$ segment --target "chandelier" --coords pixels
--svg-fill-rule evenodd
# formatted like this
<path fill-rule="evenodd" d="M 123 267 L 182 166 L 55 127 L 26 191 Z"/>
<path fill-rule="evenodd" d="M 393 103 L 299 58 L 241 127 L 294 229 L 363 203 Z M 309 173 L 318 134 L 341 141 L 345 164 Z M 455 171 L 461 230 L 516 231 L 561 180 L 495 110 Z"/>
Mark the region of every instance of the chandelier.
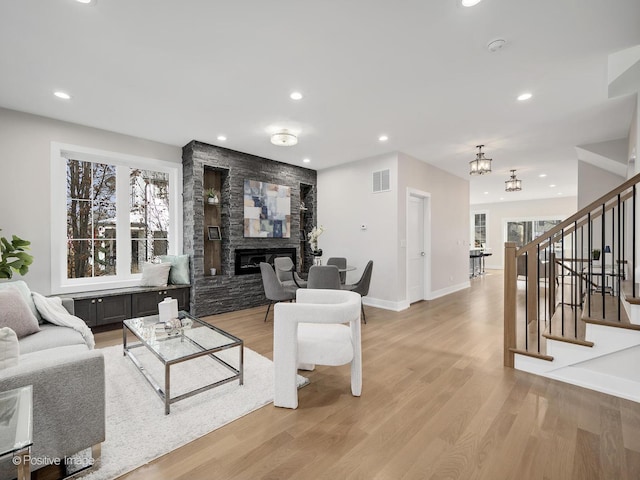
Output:
<path fill-rule="evenodd" d="M 491 165 L 492 159 L 483 157 L 485 156 L 481 149 L 485 145 L 477 145 L 478 151 L 476 155 L 476 159 L 470 162 L 469 161 L 470 169 L 469 175 L 482 175 L 487 174 L 491 172 Z"/>
<path fill-rule="evenodd" d="M 516 170 L 510 170 L 511 172 L 511 176 L 509 180 L 505 181 L 505 191 L 509 192 L 520 191 L 522 190 L 521 181 L 522 180 L 517 179 L 515 173 Z"/>

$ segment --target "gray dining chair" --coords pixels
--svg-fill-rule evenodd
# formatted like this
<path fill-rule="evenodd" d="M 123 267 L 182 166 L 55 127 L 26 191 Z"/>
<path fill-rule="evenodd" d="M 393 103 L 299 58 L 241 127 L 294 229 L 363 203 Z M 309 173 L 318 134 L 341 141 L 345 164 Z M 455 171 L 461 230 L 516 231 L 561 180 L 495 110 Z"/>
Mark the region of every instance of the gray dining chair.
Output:
<path fill-rule="evenodd" d="M 323 265 L 321 266 L 312 266 L 309 271 L 307 284 L 307 288 L 312 289 L 330 289 L 341 290 L 341 285 L 338 267 L 334 265 Z"/>
<path fill-rule="evenodd" d="M 356 283 L 344 286 L 345 288 L 358 293 L 363 297 L 368 295 L 372 272 L 373 265 L 373 261 L 371 259 L 366 265 L 362 275 L 360 279 Z M 366 317 L 363 304 L 361 300 L 361 305 L 362 317 L 365 324 L 366 324 Z"/>
<path fill-rule="evenodd" d="M 307 281 L 301 278 L 295 270 L 295 265 L 290 257 L 276 257 L 274 260 L 275 271 L 278 279 L 283 285 L 289 286 L 294 285 L 300 288 L 307 288 Z"/>
<path fill-rule="evenodd" d="M 265 295 L 269 302 L 264 321 L 266 322 L 271 305 L 276 302 L 285 301 L 291 301 L 295 298 L 297 287 L 295 285 L 291 286 L 283 286 L 278 279 L 274 270 L 270 264 L 261 261 L 260 267 Z"/>
<path fill-rule="evenodd" d="M 345 271 L 339 272 L 340 280 L 343 285 L 346 281 L 346 271 L 347 263 L 347 259 L 343 257 L 331 257 L 326 261 L 326 265 L 336 265 L 339 269 L 343 269 Z"/>

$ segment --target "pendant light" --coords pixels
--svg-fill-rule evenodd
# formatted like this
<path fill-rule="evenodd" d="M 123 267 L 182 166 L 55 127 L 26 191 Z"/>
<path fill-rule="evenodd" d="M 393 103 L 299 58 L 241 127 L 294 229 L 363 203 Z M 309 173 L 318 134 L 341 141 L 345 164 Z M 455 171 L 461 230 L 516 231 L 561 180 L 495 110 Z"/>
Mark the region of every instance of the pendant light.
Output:
<path fill-rule="evenodd" d="M 511 176 L 509 180 L 505 181 L 505 191 L 510 192 L 521 191 L 522 189 L 521 180 L 517 179 L 515 173 L 516 170 L 510 170 L 511 172 Z"/>
<path fill-rule="evenodd" d="M 478 151 L 476 155 L 476 159 L 470 162 L 469 161 L 470 169 L 469 175 L 482 175 L 486 174 L 491 173 L 491 165 L 492 159 L 483 157 L 485 156 L 481 149 L 485 146 L 483 145 L 477 145 Z"/>

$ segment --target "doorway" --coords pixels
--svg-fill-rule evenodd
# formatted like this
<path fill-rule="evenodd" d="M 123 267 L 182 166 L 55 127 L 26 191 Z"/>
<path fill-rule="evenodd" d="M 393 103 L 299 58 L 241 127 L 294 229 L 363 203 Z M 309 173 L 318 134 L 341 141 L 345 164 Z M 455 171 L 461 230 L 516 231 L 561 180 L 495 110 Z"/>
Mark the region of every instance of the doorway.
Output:
<path fill-rule="evenodd" d="M 408 188 L 407 197 L 407 263 L 406 267 L 407 275 L 407 298 L 410 304 L 429 298 L 430 290 L 430 258 L 431 246 L 430 223 L 430 194 Z"/>

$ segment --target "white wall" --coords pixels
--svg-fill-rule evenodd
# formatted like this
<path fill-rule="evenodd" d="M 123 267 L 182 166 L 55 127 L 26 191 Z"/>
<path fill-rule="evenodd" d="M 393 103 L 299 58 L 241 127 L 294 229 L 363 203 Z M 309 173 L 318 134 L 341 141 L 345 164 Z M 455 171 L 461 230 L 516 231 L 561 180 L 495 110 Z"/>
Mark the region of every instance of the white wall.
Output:
<path fill-rule="evenodd" d="M 625 178 L 590 164 L 582 161 L 578 161 L 578 183 L 577 210 L 581 209 L 617 187 L 626 180 Z"/>
<path fill-rule="evenodd" d="M 324 227 L 325 231 L 319 238 L 319 246 L 323 251 L 323 260 L 335 256 L 347 258 L 349 264 L 357 267 L 356 271 L 347 273 L 347 282 L 354 282 L 359 278 L 367 261 L 373 260 L 374 264 L 369 297 L 378 301 L 388 308 L 395 309 L 399 297 L 397 289 L 398 271 L 396 257 L 398 245 L 397 218 L 397 154 L 389 154 L 383 156 L 366 159 L 319 171 L 317 179 L 318 191 L 318 223 Z M 372 172 L 389 168 L 391 192 L 372 193 Z M 366 230 L 361 229 L 361 225 L 366 225 Z"/>
<path fill-rule="evenodd" d="M 577 197 L 559 197 L 558 198 L 482 204 L 476 204 L 472 206 L 467 228 L 467 236 L 470 232 L 469 227 L 473 213 L 477 211 L 487 213 L 487 247 L 491 249 L 492 256 L 486 258 L 486 267 L 502 269 L 504 265 L 504 219 L 523 218 L 538 218 L 545 217 L 549 218 L 558 217 L 563 219 L 577 212 Z"/>
<path fill-rule="evenodd" d="M 106 131 L 0 108 L 0 170 L 2 188 L 0 188 L 0 236 L 9 237 L 14 234 L 31 241 L 31 253 L 34 257 L 34 262 L 25 278 L 14 274 L 14 279 L 24 279 L 33 290 L 45 294 L 50 294 L 50 256 L 63 254 L 63 252 L 50 252 L 50 161 L 52 141 L 174 162 L 181 163 L 182 148 Z"/>
<path fill-rule="evenodd" d="M 433 166 L 401 153 L 399 159 L 398 218 L 398 229 L 402 241 L 406 239 L 406 203 L 407 187 L 430 193 L 431 215 L 431 299 L 469 286 L 469 181 L 453 175 Z M 399 290 L 404 293 L 406 289 L 406 248 L 401 248 L 398 259 L 399 279 Z"/>
<path fill-rule="evenodd" d="M 348 274 L 348 282 L 358 280 L 368 259 L 375 261 L 368 303 L 396 310 L 408 307 L 406 287 L 406 248 L 402 246 L 406 238 L 406 203 L 407 187 L 431 193 L 432 210 L 432 292 L 444 294 L 468 286 L 468 241 L 469 187 L 467 181 L 403 154 L 390 153 L 386 155 L 362 160 L 324 170 L 318 171 L 318 223 L 326 228 L 319 241 L 325 259 L 331 256 L 343 256 L 359 269 Z M 372 173 L 386 168 L 390 170 L 391 192 L 372 193 Z"/>

